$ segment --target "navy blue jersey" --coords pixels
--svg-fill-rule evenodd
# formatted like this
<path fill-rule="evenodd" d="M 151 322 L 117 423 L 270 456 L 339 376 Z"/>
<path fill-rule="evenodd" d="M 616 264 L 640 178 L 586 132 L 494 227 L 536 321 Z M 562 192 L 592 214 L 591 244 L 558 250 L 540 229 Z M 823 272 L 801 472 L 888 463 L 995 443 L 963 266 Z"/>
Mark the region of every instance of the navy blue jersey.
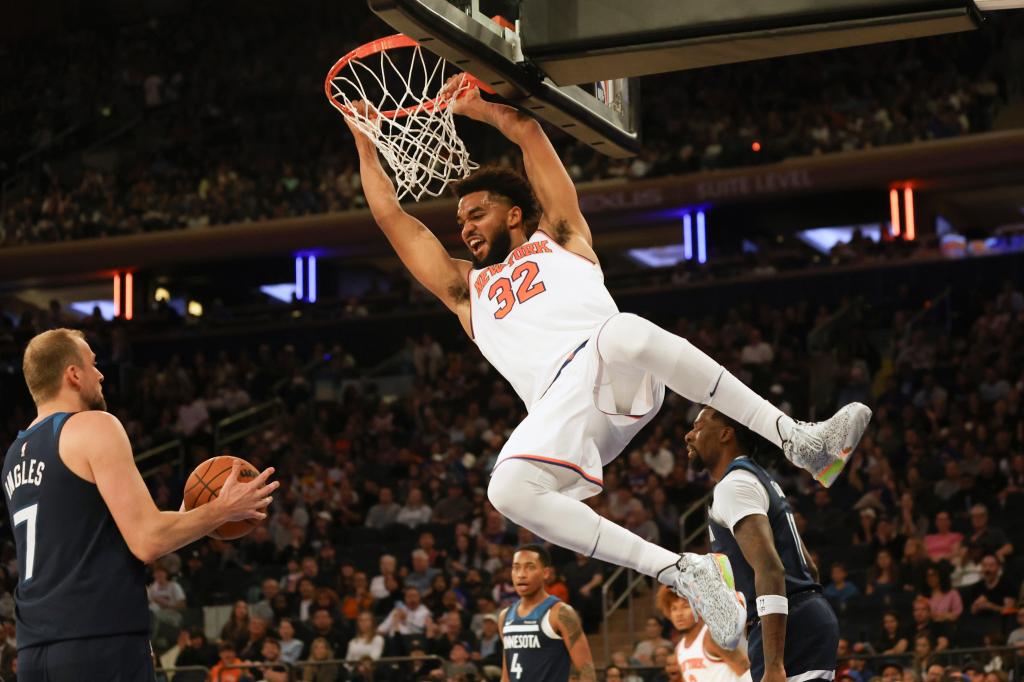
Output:
<path fill-rule="evenodd" d="M 502 629 L 505 663 L 510 680 L 517 682 L 524 680 L 528 682 L 563 682 L 569 678 L 571 662 L 565 643 L 555 632 L 545 617 L 553 606 L 560 601 L 557 597 L 549 596 L 525 616 L 518 616 L 519 599 L 508 608 Z"/>
<path fill-rule="evenodd" d="M 131 553 L 96 485 L 79 477 L 65 466 L 58 453 L 59 436 L 70 414 L 57 412 L 18 434 L 3 460 L 2 480 L 17 550 L 19 579 L 15 592 L 17 645 L 19 649 L 72 639 L 123 634 L 149 634 L 149 616 L 144 564 Z"/>
<path fill-rule="evenodd" d="M 725 475 L 737 469 L 744 469 L 754 474 L 766 490 L 769 498 L 768 520 L 771 528 L 775 547 L 785 569 L 786 592 L 789 597 L 810 590 L 821 589 L 812 577 L 802 551 L 802 542 L 799 537 L 790 507 L 780 486 L 763 468 L 750 459 L 745 457 L 734 460 L 728 468 Z M 731 562 L 737 590 L 741 591 L 746 599 L 749 619 L 756 619 L 756 596 L 754 572 L 745 559 L 731 530 L 718 523 L 709 516 L 709 528 L 712 552 L 725 554 Z"/>

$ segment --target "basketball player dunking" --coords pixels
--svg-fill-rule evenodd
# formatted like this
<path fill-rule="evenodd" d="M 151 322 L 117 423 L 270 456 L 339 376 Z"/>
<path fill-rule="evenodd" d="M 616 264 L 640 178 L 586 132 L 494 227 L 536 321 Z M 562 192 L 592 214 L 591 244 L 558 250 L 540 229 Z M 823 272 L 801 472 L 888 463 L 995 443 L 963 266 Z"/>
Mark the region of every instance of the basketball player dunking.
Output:
<path fill-rule="evenodd" d="M 741 646 L 731 651 L 718 646 L 711 637 L 706 624 L 697 616 L 687 600 L 677 595 L 666 587 L 661 585 L 657 594 L 657 607 L 682 636 L 676 646 L 674 656 L 684 682 L 751 682 L 750 663 L 746 653 Z"/>
<path fill-rule="evenodd" d="M 601 517 L 581 500 L 601 491 L 603 465 L 613 460 L 659 410 L 666 386 L 689 400 L 714 405 L 782 448 L 790 460 L 830 486 L 861 437 L 872 413 L 858 402 L 845 407 L 828 421 L 810 424 L 793 421 L 688 342 L 633 314 L 620 314 L 606 287 L 572 181 L 539 123 L 510 106 L 487 102 L 472 88 L 455 104 L 455 112 L 494 126 L 521 149 L 527 178 L 505 168 L 483 168 L 454 185 L 459 201 L 457 219 L 472 261 L 452 258 L 430 230 L 402 209 L 372 142 L 350 123 L 359 154 L 363 189 L 374 218 L 411 274 L 458 316 L 463 328 L 488 360 L 512 385 L 530 413 L 506 442 L 492 473 L 487 495 L 496 509 L 509 519 L 554 544 L 653 576 L 689 599 L 721 645 L 732 649 L 741 636 L 746 614 L 733 589 L 727 560 L 722 556 L 677 555 Z M 445 87 L 462 87 L 459 75 Z"/>
<path fill-rule="evenodd" d="M 519 599 L 499 614 L 499 632 L 503 645 L 502 682 L 596 682 L 596 673 L 588 641 L 583 632 L 580 618 L 571 607 L 545 591 L 546 573 L 553 569 L 550 555 L 544 546 L 532 544 L 519 547 L 514 553 L 511 577 Z"/>
<path fill-rule="evenodd" d="M 95 357 L 80 331 L 56 328 L 32 338 L 22 360 L 25 379 L 37 408 L 37 418 L 15 438 L 3 462 L 2 479 L 17 549 L 18 581 L 15 592 L 19 680 L 23 682 L 132 682 L 156 679 L 148 637 L 150 620 L 143 565 L 202 537 L 228 521 L 263 519 L 277 483 L 267 483 L 272 467 L 248 483 L 236 483 L 237 466 L 215 500 L 190 512 L 159 512 L 135 464 L 128 437 L 117 418 L 107 413 Z"/>

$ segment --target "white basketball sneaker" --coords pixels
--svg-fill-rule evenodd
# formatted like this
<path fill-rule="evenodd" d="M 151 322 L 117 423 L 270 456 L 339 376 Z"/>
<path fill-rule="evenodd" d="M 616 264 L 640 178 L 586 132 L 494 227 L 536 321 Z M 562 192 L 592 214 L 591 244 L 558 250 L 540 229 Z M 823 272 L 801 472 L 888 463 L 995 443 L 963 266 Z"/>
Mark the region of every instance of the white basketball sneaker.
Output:
<path fill-rule="evenodd" d="M 743 636 L 747 617 L 747 611 L 744 596 L 735 590 L 735 583 L 729 558 L 723 554 L 704 554 L 684 553 L 675 565 L 676 571 L 673 588 L 679 596 L 685 597 L 707 625 L 714 641 L 720 646 L 728 650 L 734 650 L 739 644 Z"/>
<path fill-rule="evenodd" d="M 830 487 L 842 471 L 861 438 L 872 416 L 872 411 L 863 403 L 855 402 L 845 406 L 827 420 L 813 423 L 797 421 L 789 437 L 783 440 L 782 449 L 786 457 L 794 464 L 810 472 L 814 478 L 826 487 Z"/>

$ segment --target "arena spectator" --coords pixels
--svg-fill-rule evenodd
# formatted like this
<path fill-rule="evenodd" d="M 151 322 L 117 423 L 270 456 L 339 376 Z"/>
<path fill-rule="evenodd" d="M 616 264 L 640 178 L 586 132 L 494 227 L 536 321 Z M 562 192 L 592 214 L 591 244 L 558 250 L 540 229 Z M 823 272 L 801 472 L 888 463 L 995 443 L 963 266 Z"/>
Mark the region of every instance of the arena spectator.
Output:
<path fill-rule="evenodd" d="M 963 605 L 960 594 L 957 590 L 953 589 L 951 584 L 949 566 L 944 564 L 934 564 L 926 570 L 926 581 L 931 615 L 933 622 L 955 622 L 963 612 Z"/>
<path fill-rule="evenodd" d="M 150 609 L 157 621 L 176 629 L 182 624 L 182 612 L 186 605 L 186 598 L 184 590 L 175 580 L 171 580 L 167 569 L 157 563 L 153 568 L 153 582 L 147 587 Z"/>
<path fill-rule="evenodd" d="M 305 648 L 305 642 L 296 637 L 296 629 L 293 621 L 289 618 L 281 618 L 279 623 L 277 632 L 281 649 L 281 659 L 288 663 L 293 664 L 299 660 Z"/>
<path fill-rule="evenodd" d="M 244 663 L 236 654 L 236 648 L 232 641 L 223 641 L 218 648 L 219 661 L 210 669 L 209 682 L 241 682 L 245 675 L 242 668 L 231 666 L 240 666 Z"/>
<path fill-rule="evenodd" d="M 823 593 L 837 611 L 841 612 L 845 610 L 846 604 L 860 595 L 859 589 L 852 583 L 847 580 L 848 575 L 845 566 L 842 562 L 836 561 L 831 565 L 831 582 L 825 586 Z"/>
<path fill-rule="evenodd" d="M 392 637 L 396 635 L 423 635 L 429 625 L 433 623 L 432 613 L 421 603 L 421 596 L 419 590 L 414 587 L 405 587 L 403 601 L 397 602 L 392 610 L 378 628 L 378 632 L 385 637 Z"/>
<path fill-rule="evenodd" d="M 967 540 L 971 545 L 976 546 L 985 554 L 993 555 L 1002 562 L 1006 561 L 1013 552 L 1014 548 L 1006 534 L 1001 529 L 990 527 L 989 522 L 989 515 L 988 508 L 983 504 L 975 504 L 970 511 L 970 517 L 972 530 Z M 992 458 L 985 458 L 982 460 L 991 462 Z"/>
<path fill-rule="evenodd" d="M 654 666 L 654 650 L 659 647 L 672 647 L 672 643 L 663 636 L 661 623 L 657 618 L 651 617 L 645 622 L 644 631 L 644 637 L 635 644 L 631 658 L 640 666 Z"/>
<path fill-rule="evenodd" d="M 220 640 L 223 642 L 231 642 L 236 648 L 232 649 L 232 653 L 237 653 L 238 649 L 248 636 L 250 617 L 247 603 L 242 600 L 237 600 L 234 605 L 228 620 L 223 627 L 220 633 Z"/>
<path fill-rule="evenodd" d="M 358 661 L 368 657 L 375 661 L 382 656 L 384 645 L 384 639 L 376 630 L 373 614 L 368 611 L 362 611 L 356 619 L 356 632 L 348 644 L 345 660 L 350 661 Z"/>
<path fill-rule="evenodd" d="M 470 660 L 470 648 L 468 644 L 464 642 L 457 642 L 452 645 L 450 653 L 444 667 L 444 673 L 448 679 L 458 679 L 462 676 L 466 676 L 467 679 L 475 679 L 479 676 L 480 671 L 476 664 Z"/>
<path fill-rule="evenodd" d="M 317 637 L 311 643 L 309 654 L 305 659 L 306 665 L 301 665 L 303 682 L 334 682 L 338 679 L 340 667 L 333 663 L 322 663 L 335 658 L 334 651 L 329 641 L 322 637 Z"/>
<path fill-rule="evenodd" d="M 435 577 L 440 574 L 440 570 L 429 565 L 429 555 L 423 549 L 417 548 L 411 554 L 411 570 L 404 576 L 404 580 L 406 587 L 412 587 L 418 589 L 423 596 L 430 590 L 431 584 Z"/>
<path fill-rule="evenodd" d="M 942 561 L 950 561 L 958 555 L 963 541 L 963 535 L 953 530 L 950 513 L 946 511 L 940 511 L 935 516 L 935 532 L 925 536 L 924 541 L 925 550 L 928 556 L 933 562 Z"/>
<path fill-rule="evenodd" d="M 909 645 L 908 636 L 901 624 L 898 615 L 894 612 L 890 611 L 883 614 L 881 631 L 877 641 L 873 643 L 874 650 L 880 655 L 892 655 L 901 654 L 908 650 Z"/>
<path fill-rule="evenodd" d="M 367 527 L 380 529 L 397 522 L 399 514 L 401 510 L 401 506 L 394 502 L 392 490 L 387 487 L 382 487 L 378 493 L 378 502 L 368 510 L 365 522 Z"/>
<path fill-rule="evenodd" d="M 432 514 L 431 508 L 424 503 L 422 492 L 419 488 L 414 487 L 409 490 L 406 503 L 399 512 L 397 518 L 397 522 L 405 525 L 411 528 L 430 522 Z"/>

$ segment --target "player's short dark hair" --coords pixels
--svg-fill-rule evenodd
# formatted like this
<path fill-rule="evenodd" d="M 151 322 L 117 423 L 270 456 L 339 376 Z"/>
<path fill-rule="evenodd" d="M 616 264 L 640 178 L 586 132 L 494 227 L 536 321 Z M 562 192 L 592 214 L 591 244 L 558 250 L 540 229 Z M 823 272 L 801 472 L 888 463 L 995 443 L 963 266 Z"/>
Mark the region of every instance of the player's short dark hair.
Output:
<path fill-rule="evenodd" d="M 714 411 L 714 418 L 724 425 L 733 429 L 738 446 L 742 454 L 752 457 L 757 455 L 766 441 L 760 436 L 738 422 L 717 409 L 712 407 Z M 706 408 L 711 406 L 703 405 Z"/>
<path fill-rule="evenodd" d="M 523 552 L 531 552 L 536 553 L 543 567 L 548 567 L 552 566 L 552 561 L 549 550 L 541 544 L 534 543 L 522 545 L 516 548 L 514 553 Z"/>
<path fill-rule="evenodd" d="M 498 166 L 483 166 L 467 177 L 452 184 L 452 188 L 456 197 L 461 198 L 473 192 L 486 191 L 493 195 L 499 196 L 506 200 L 513 206 L 518 206 L 522 212 L 524 225 L 535 226 L 540 218 L 541 211 L 528 180 L 523 175 L 512 169 Z"/>

